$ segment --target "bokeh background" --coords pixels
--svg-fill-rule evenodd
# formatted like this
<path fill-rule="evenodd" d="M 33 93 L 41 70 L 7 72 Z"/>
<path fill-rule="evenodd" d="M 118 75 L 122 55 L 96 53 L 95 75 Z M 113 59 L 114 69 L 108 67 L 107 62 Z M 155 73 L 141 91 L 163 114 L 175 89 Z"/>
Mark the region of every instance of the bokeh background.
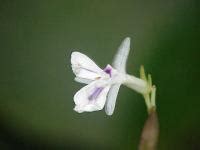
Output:
<path fill-rule="evenodd" d="M 96 61 L 99 66 L 104 67 L 107 63 L 111 63 L 114 55 L 122 40 L 127 36 L 131 37 L 131 50 L 127 66 L 128 73 L 138 76 L 140 64 L 144 65 L 147 72 L 152 74 L 153 80 L 157 87 L 157 102 L 161 133 L 158 146 L 158 150 L 195 150 L 200 149 L 200 104 L 199 87 L 200 63 L 199 59 L 200 43 L 200 4 L 198 0 L 172 0 L 164 1 L 126 0 L 122 1 L 108 0 L 59 0 L 55 1 L 49 0 L 37 0 L 33 1 L 21 0 L 0 0 L 0 62 L 1 67 L 0 80 L 0 150 L 15 149 L 31 149 L 38 150 L 42 149 L 63 150 L 67 149 L 88 150 L 124 150 L 137 149 L 140 135 L 144 122 L 147 116 L 145 105 L 142 96 L 124 86 L 120 90 L 114 115 L 110 117 L 103 111 L 79 114 L 73 111 L 74 104 L 73 99 L 73 94 L 83 86 L 73 81 L 74 76 L 71 70 L 70 59 L 71 52 L 76 50 L 84 53 Z"/>

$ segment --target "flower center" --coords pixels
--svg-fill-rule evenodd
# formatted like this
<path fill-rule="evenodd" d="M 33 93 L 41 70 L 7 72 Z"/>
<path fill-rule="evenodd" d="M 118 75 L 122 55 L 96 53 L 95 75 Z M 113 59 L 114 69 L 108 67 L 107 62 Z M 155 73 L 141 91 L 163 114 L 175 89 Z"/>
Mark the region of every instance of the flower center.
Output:
<path fill-rule="evenodd" d="M 108 74 L 109 74 L 111 78 L 112 68 L 110 65 L 107 65 L 106 68 L 105 67 L 103 71 Z"/>

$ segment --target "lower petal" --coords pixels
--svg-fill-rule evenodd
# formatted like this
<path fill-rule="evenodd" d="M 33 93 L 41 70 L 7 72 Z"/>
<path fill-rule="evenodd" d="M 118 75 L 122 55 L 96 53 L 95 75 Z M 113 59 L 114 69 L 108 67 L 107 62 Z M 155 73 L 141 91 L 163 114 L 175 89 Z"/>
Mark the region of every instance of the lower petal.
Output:
<path fill-rule="evenodd" d="M 119 89 L 120 89 L 120 85 L 122 84 L 114 84 L 116 85 L 112 85 L 109 91 L 106 103 L 105 110 L 105 111 L 107 115 L 112 115 L 114 111 L 117 97 Z"/>
<path fill-rule="evenodd" d="M 90 112 L 95 111 L 102 110 L 105 104 L 108 91 L 109 91 L 110 86 L 99 86 L 99 83 L 101 83 L 101 81 L 95 81 L 90 84 L 84 87 L 77 92 L 74 96 L 74 101 L 76 105 L 74 109 L 76 111 L 80 113 L 85 112 Z"/>

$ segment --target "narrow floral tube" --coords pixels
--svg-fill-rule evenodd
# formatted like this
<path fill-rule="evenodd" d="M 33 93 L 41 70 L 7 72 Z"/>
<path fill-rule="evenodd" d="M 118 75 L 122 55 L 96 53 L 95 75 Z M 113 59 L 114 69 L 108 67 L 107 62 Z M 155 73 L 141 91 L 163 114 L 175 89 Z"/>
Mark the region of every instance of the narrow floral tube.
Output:
<path fill-rule="evenodd" d="M 135 77 L 131 75 L 126 74 L 126 79 L 124 83 L 124 85 L 125 85 L 130 88 L 142 94 L 143 94 L 147 93 L 149 89 L 146 81 L 143 80 Z"/>

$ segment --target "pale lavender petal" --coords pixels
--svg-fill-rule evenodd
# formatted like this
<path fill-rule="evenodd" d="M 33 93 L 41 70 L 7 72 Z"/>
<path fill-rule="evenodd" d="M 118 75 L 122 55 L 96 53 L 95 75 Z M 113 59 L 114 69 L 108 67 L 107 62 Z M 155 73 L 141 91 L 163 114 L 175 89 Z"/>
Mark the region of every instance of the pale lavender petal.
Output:
<path fill-rule="evenodd" d="M 106 100 L 107 94 L 110 88 L 110 86 L 104 86 L 106 87 L 97 86 L 103 82 L 100 80 L 97 81 L 94 81 L 88 85 L 87 85 L 79 90 L 74 96 L 75 107 L 74 110 L 80 113 L 83 112 L 90 112 L 95 111 L 102 110 L 105 104 Z"/>
<path fill-rule="evenodd" d="M 73 79 L 77 82 L 85 84 L 90 84 L 93 80 L 88 79 L 84 78 L 76 77 Z"/>
<path fill-rule="evenodd" d="M 126 64 L 130 48 L 130 38 L 128 37 L 124 39 L 119 47 L 117 52 L 115 56 L 113 61 L 112 66 L 119 71 L 125 73 L 126 71 Z"/>
<path fill-rule="evenodd" d="M 122 84 L 114 84 L 116 85 L 112 85 L 107 96 L 107 100 L 105 106 L 105 111 L 107 115 L 112 115 L 114 111 L 115 107 L 115 105 L 119 89 L 120 89 L 120 85 Z"/>
<path fill-rule="evenodd" d="M 71 63 L 72 69 L 74 73 L 77 77 L 86 79 L 93 80 L 93 81 L 101 77 L 101 75 L 102 69 L 97 66 L 93 60 L 92 60 L 87 56 L 79 52 L 72 52 L 71 57 Z"/>

